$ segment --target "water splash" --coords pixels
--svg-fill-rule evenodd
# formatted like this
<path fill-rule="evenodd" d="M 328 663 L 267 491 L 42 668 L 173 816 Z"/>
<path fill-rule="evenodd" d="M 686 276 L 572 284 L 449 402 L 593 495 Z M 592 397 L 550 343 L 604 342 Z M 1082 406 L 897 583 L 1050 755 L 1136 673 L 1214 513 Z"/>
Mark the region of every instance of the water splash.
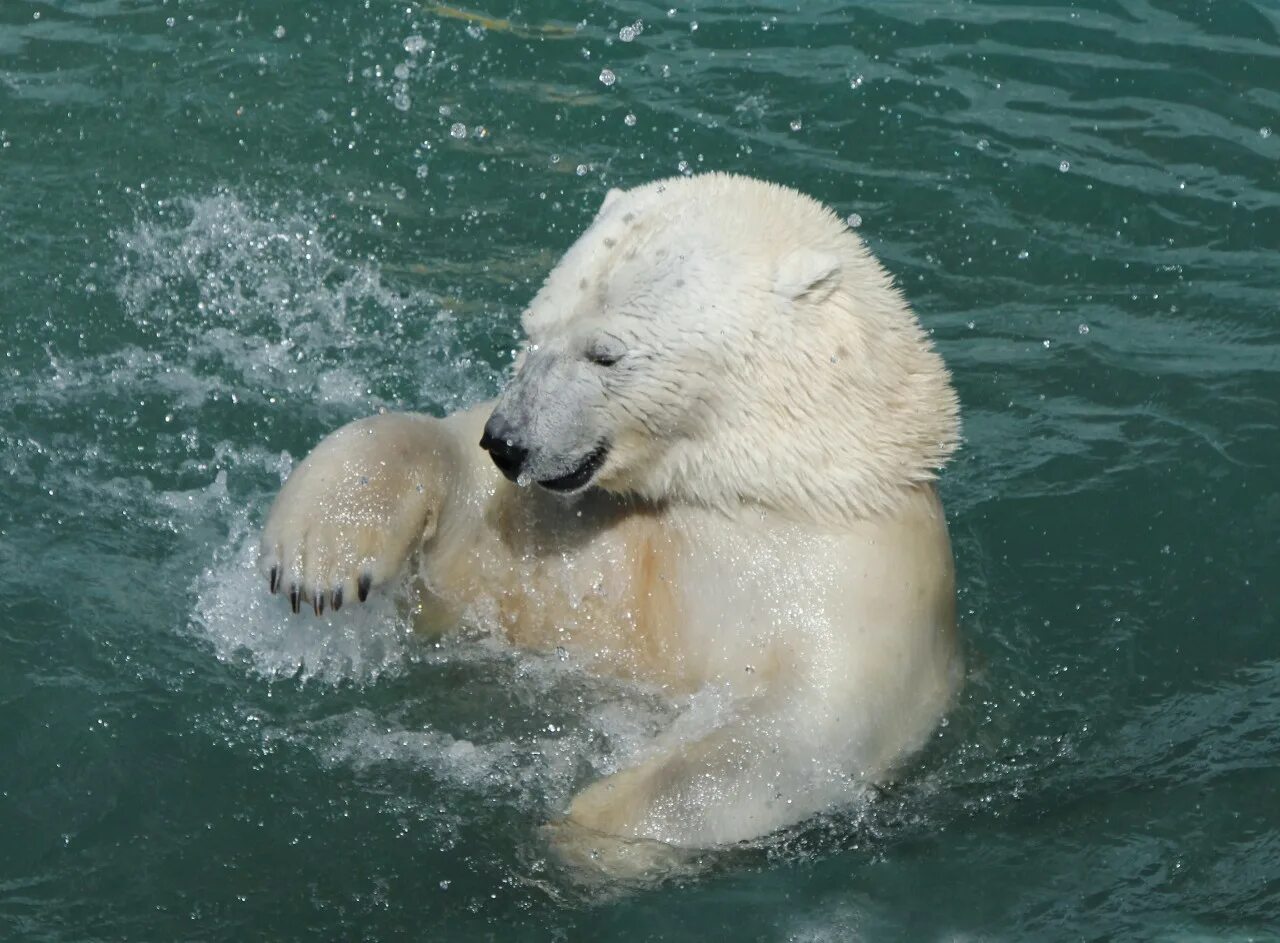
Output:
<path fill-rule="evenodd" d="M 267 680 L 298 679 L 334 684 L 349 681 L 367 683 L 404 670 L 410 653 L 412 632 L 407 620 L 397 609 L 393 593 L 375 593 L 367 603 L 318 617 L 306 612 L 295 616 L 282 598 L 269 596 L 257 563 L 257 530 L 244 510 L 235 514 L 230 542 L 215 552 L 214 558 L 196 580 L 193 624 L 201 636 L 212 645 L 214 656 L 224 663 L 238 665 Z"/>
<path fill-rule="evenodd" d="M 410 397 L 409 406 L 453 410 L 492 393 L 498 375 L 461 342 L 455 321 L 424 288 L 388 284 L 377 262 L 355 257 L 323 223 L 320 209 L 284 208 L 277 202 L 266 204 L 228 189 L 208 195 L 164 202 L 143 214 L 136 227 L 116 235 L 123 255 L 117 293 L 126 313 L 147 336 L 147 354 L 164 370 L 198 374 L 188 385 L 207 395 L 211 387 L 250 399 L 286 398 L 346 407 L 349 413 L 370 412 Z M 228 389 L 227 376 L 240 380 Z"/>

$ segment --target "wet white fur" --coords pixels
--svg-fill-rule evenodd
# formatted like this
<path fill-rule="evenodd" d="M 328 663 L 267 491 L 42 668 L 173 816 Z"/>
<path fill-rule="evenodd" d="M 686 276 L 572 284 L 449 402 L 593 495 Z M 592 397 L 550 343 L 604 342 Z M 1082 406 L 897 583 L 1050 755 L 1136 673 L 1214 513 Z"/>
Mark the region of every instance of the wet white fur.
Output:
<path fill-rule="evenodd" d="M 612 447 L 594 488 L 570 501 L 502 480 L 477 443 L 493 403 L 442 419 L 394 414 L 354 422 L 322 442 L 286 483 L 263 530 L 262 563 L 308 600 L 342 590 L 349 605 L 361 571 L 386 584 L 414 560 L 421 623 L 441 628 L 468 616 L 488 621 L 521 645 L 569 647 L 593 670 L 639 678 L 676 692 L 714 685 L 729 704 L 721 727 L 659 737 L 638 764 L 588 785 L 555 826 L 554 840 L 563 855 L 615 873 L 658 865 L 667 849 L 704 848 L 758 837 L 857 796 L 861 785 L 882 780 L 933 731 L 957 684 L 953 572 L 946 523 L 930 479 L 957 442 L 957 409 L 946 370 L 899 294 L 860 241 L 830 211 L 793 191 L 740 177 L 714 175 L 665 181 L 610 196 L 593 224 L 553 271 L 524 318 L 533 357 L 545 358 L 537 385 L 518 371 L 502 401 L 531 423 L 540 410 L 564 409 L 574 422 L 547 424 L 536 445 L 554 460 L 604 440 Z M 583 352 L 605 340 L 626 352 L 613 368 L 582 366 Z"/>

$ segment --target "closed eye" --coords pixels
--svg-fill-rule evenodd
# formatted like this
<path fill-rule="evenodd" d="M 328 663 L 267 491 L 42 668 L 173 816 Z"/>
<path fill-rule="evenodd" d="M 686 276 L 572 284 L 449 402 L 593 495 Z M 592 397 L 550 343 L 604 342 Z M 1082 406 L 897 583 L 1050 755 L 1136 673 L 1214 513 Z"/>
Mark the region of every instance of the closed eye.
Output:
<path fill-rule="evenodd" d="M 590 345 L 585 352 L 585 359 L 592 364 L 603 367 L 611 367 L 617 364 L 623 357 L 625 353 L 624 346 L 612 338 L 606 338 L 598 340 Z"/>
<path fill-rule="evenodd" d="M 617 364 L 622 355 L 609 351 L 594 350 L 587 353 L 587 361 L 601 367 L 611 367 Z"/>

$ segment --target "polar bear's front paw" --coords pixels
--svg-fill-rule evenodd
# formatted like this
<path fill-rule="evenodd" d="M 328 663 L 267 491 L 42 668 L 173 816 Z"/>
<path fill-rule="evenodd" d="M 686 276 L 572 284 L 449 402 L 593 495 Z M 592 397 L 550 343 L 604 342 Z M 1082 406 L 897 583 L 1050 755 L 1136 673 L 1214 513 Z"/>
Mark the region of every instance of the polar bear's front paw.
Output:
<path fill-rule="evenodd" d="M 329 436 L 293 471 L 272 507 L 262 535 L 259 561 L 272 593 L 285 592 L 295 613 L 306 603 L 319 615 L 328 607 L 337 610 L 353 596 L 364 602 L 372 588 L 395 580 L 414 551 L 435 533 L 442 492 L 438 456 L 431 446 L 434 419 L 390 413 L 352 423 Z"/>
<path fill-rule="evenodd" d="M 328 606 L 337 611 L 352 597 L 364 602 L 373 587 L 392 580 L 408 555 L 406 550 L 390 547 L 383 537 L 383 528 L 375 524 L 356 524 L 325 517 L 318 512 L 316 518 L 270 526 L 264 531 L 261 558 L 270 591 L 285 593 L 295 614 L 306 603 L 320 616 Z"/>

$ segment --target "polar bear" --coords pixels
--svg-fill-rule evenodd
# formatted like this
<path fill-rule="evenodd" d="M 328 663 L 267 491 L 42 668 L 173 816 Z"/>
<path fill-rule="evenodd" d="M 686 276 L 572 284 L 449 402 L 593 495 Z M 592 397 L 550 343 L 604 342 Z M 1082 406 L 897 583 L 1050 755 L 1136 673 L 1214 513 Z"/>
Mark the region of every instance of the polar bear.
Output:
<path fill-rule="evenodd" d="M 791 189 L 739 176 L 714 174 L 665 180 L 607 195 L 595 219 L 554 269 L 522 317 L 527 343 L 499 399 L 444 418 L 388 413 L 353 422 L 324 439 L 289 477 L 267 518 L 259 557 L 271 590 L 321 613 L 411 574 L 417 622 L 429 632 L 480 619 L 522 647 L 570 650 L 591 671 L 637 679 L 675 694 L 715 685 L 732 706 L 723 724 L 698 736 L 667 734 L 654 740 L 637 763 L 585 787 L 554 826 L 557 843 L 612 862 L 629 849 L 705 849 L 758 838 L 855 797 L 928 739 L 957 688 L 961 665 L 955 636 L 953 559 L 934 479 L 958 441 L 958 407 L 947 369 L 889 277 L 853 232 L 830 210 Z"/>

